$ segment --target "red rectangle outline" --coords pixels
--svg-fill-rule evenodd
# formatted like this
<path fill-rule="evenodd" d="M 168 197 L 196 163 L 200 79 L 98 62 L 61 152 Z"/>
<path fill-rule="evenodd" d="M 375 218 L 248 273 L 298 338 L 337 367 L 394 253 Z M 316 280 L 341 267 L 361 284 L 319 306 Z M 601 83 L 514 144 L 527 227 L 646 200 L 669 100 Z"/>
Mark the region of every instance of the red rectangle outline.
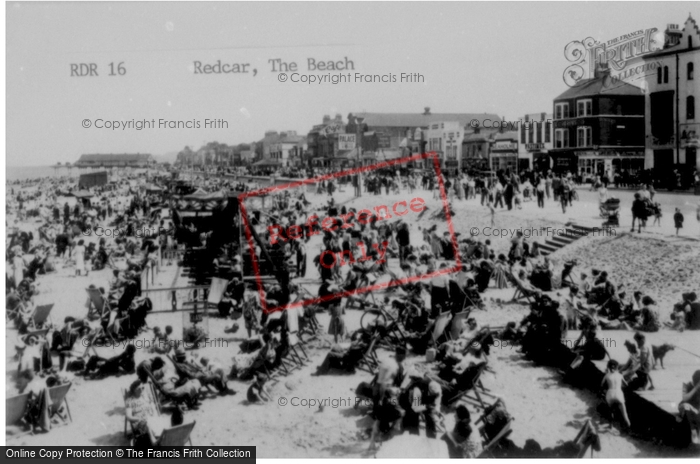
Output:
<path fill-rule="evenodd" d="M 272 186 L 252 191 L 244 192 L 239 196 L 239 206 L 245 227 L 245 231 L 262 308 L 265 313 L 271 313 L 316 304 L 330 300 L 360 294 L 404 284 L 425 280 L 439 276 L 459 272 L 462 267 L 462 262 L 451 216 L 449 205 L 441 172 L 439 156 L 436 152 L 430 152 L 387 161 L 368 166 L 359 167 L 276 186 Z M 257 259 L 255 255 L 255 243 L 251 232 L 246 209 L 244 203 L 245 199 L 265 195 L 287 189 L 320 182 L 325 180 L 348 176 L 427 158 L 431 158 L 436 172 L 446 219 L 455 257 L 455 266 L 434 271 L 426 275 L 408 277 L 395 281 L 388 282 L 350 291 L 345 291 L 287 304 L 283 307 L 268 308 L 264 295 L 264 288 Z"/>

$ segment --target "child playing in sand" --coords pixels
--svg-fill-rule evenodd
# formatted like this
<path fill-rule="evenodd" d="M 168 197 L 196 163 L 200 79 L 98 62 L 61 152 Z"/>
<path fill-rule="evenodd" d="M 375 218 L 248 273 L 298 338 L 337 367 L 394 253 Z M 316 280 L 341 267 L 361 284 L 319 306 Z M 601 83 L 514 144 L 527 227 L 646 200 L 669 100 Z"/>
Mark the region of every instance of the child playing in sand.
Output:
<path fill-rule="evenodd" d="M 674 220 L 676 231 L 676 235 L 679 235 L 679 229 L 683 227 L 684 217 L 682 213 L 680 212 L 680 208 L 675 208 Z"/>
<path fill-rule="evenodd" d="M 653 225 L 657 225 L 660 226 L 660 220 L 662 216 L 662 213 L 661 208 L 659 203 L 658 202 L 654 204 L 654 220 Z"/>
<path fill-rule="evenodd" d="M 257 373 L 255 381 L 249 388 L 247 392 L 247 400 L 252 404 L 258 404 L 267 402 L 271 400 L 269 395 L 266 390 L 265 385 L 267 381 L 267 376 L 261 373 Z"/>
<path fill-rule="evenodd" d="M 487 203 L 487 207 L 488 207 L 490 211 L 491 221 L 491 226 L 492 228 L 495 227 L 495 215 L 496 209 L 495 211 L 494 205 L 492 201 L 490 201 Z"/>
<path fill-rule="evenodd" d="M 606 402 L 611 409 L 611 413 L 617 407 L 627 428 L 632 427 L 626 410 L 625 399 L 622 389 L 624 379 L 622 375 L 619 371 L 619 363 L 612 359 L 608 361 L 607 367 L 607 371 L 604 377 L 601 385 L 606 388 L 605 396 Z"/>

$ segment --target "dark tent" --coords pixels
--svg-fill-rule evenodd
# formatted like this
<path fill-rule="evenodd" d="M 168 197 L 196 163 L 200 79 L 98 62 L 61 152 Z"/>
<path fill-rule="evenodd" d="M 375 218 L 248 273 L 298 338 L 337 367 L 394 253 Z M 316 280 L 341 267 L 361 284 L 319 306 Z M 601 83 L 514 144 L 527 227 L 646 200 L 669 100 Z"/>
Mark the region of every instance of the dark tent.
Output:
<path fill-rule="evenodd" d="M 105 171 L 96 172 L 87 174 L 81 174 L 79 180 L 78 189 L 85 189 L 96 186 L 102 186 L 108 184 L 108 173 Z"/>

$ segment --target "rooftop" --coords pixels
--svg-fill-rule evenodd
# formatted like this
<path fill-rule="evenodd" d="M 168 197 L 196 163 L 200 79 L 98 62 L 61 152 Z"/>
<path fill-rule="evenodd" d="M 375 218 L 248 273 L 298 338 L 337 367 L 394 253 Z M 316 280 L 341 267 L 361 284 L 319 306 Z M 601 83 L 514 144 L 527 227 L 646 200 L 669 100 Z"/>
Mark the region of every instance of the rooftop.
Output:
<path fill-rule="evenodd" d="M 454 121 L 459 122 L 461 126 L 465 126 L 474 119 L 481 121 L 485 119 L 498 120 L 502 120 L 497 114 L 481 113 L 397 113 L 367 113 L 354 113 L 354 116 L 364 118 L 364 124 L 373 128 L 382 127 L 426 127 L 433 123 L 439 122 Z"/>

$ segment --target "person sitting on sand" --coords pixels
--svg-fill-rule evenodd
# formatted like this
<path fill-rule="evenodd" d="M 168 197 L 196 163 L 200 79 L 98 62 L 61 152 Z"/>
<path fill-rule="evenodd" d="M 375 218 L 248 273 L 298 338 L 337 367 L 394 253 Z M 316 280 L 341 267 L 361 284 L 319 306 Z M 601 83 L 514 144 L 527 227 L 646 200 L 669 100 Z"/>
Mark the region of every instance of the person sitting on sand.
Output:
<path fill-rule="evenodd" d="M 679 405 L 680 421 L 687 421 L 691 430 L 691 441 L 695 444 L 700 444 L 700 370 L 696 370 L 692 376 L 692 381 L 683 385 L 683 392 L 682 399 Z"/>
<path fill-rule="evenodd" d="M 135 366 L 134 355 L 137 349 L 133 344 L 129 344 L 123 353 L 108 359 L 102 358 L 96 355 L 91 356 L 86 365 L 84 373 L 92 379 L 103 378 L 112 375 L 119 375 L 123 373 L 131 374 L 135 371 Z"/>
<path fill-rule="evenodd" d="M 537 296 L 541 295 L 542 291 L 534 286 L 527 280 L 527 276 L 525 270 L 521 269 L 516 277 L 514 273 L 513 276 L 514 280 L 518 283 L 518 285 L 526 295 Z"/>
<path fill-rule="evenodd" d="M 383 393 L 382 398 L 374 409 L 374 414 L 375 420 L 373 424 L 370 440 L 369 450 L 375 450 L 378 448 L 376 442 L 380 437 L 385 441 L 400 432 L 402 421 L 405 411 L 399 405 L 399 396 L 401 390 L 397 387 L 389 387 Z"/>
<path fill-rule="evenodd" d="M 631 423 L 627 413 L 624 394 L 622 390 L 624 379 L 622 375 L 619 371 L 619 365 L 617 361 L 611 359 L 608 361 L 607 370 L 601 385 L 606 388 L 605 395 L 605 399 L 608 406 L 611 410 L 611 412 L 616 408 L 618 409 L 627 428 L 631 428 Z"/>
<path fill-rule="evenodd" d="M 471 419 L 469 411 L 463 403 L 456 407 L 455 416 L 455 425 L 452 431 L 446 432 L 442 438 L 448 445 L 449 458 L 476 458 L 481 452 L 482 446 L 478 438 L 474 438 L 475 434 L 471 425 Z"/>
<path fill-rule="evenodd" d="M 54 331 L 52 337 L 51 350 L 59 353 L 59 366 L 60 370 L 64 370 L 66 358 L 70 357 L 74 345 L 77 340 L 89 332 L 90 328 L 87 321 L 81 319 L 77 320 L 71 316 L 67 316 L 64 320 L 64 325 L 62 329 L 58 331 Z"/>
<path fill-rule="evenodd" d="M 636 328 L 634 329 L 646 332 L 657 332 L 661 327 L 658 313 L 655 307 L 655 302 L 650 296 L 644 296 L 642 299 L 643 306 L 641 310 L 641 321 L 633 327 Z"/>
<path fill-rule="evenodd" d="M 51 423 L 49 409 L 49 395 L 47 382 L 45 379 L 35 375 L 30 369 L 23 371 L 19 380 L 23 384 L 19 391 L 20 394 L 29 393 L 29 398 L 24 418 L 25 422 L 29 424 L 34 431 L 39 428 L 48 433 L 51 427 Z"/>
<path fill-rule="evenodd" d="M 254 404 L 259 404 L 271 401 L 271 398 L 266 390 L 267 375 L 262 373 L 257 373 L 254 382 L 250 386 L 247 392 L 247 399 L 249 403 Z"/>
<path fill-rule="evenodd" d="M 481 435 L 485 437 L 485 442 L 489 442 L 501 432 L 511 419 L 511 417 L 506 407 L 505 400 L 499 397 L 494 404 L 490 406 L 484 411 L 483 418 L 483 426 L 479 428 Z"/>
<path fill-rule="evenodd" d="M 196 408 L 199 401 L 199 390 L 202 384 L 197 380 L 187 380 L 184 384 L 178 385 L 178 376 L 170 371 L 161 357 L 143 360 L 137 367 L 136 371 L 138 376 L 143 384 L 150 379 L 157 383 L 160 390 L 166 395 L 179 403 L 185 403 L 191 408 Z"/>
<path fill-rule="evenodd" d="M 372 339 L 372 332 L 363 330 L 359 330 L 352 334 L 350 347 L 346 349 L 337 344 L 332 347 L 321 365 L 317 367 L 316 373 L 311 375 L 323 375 L 328 374 L 331 369 L 337 369 L 349 373 L 354 373 L 357 366 L 367 350 Z"/>

